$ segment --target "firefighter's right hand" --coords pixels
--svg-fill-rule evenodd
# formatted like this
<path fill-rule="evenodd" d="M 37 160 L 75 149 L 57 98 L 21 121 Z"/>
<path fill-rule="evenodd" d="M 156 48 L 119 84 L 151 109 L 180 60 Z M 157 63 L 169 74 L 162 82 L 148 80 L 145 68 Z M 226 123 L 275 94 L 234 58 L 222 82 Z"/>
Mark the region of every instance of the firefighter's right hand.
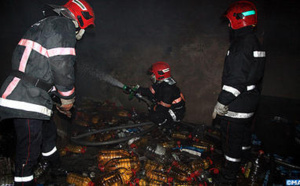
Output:
<path fill-rule="evenodd" d="M 228 106 L 226 106 L 218 102 L 217 103 L 214 108 L 214 110 L 212 114 L 212 119 L 215 119 L 217 114 L 221 116 L 224 116 L 228 111 Z"/>

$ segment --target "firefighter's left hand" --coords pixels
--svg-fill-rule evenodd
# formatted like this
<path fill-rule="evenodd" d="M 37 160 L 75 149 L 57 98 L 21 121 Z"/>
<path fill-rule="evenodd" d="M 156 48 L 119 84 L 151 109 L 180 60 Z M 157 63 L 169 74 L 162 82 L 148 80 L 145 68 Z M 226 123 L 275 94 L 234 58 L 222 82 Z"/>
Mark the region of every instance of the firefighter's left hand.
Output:
<path fill-rule="evenodd" d="M 71 114 L 72 115 L 70 110 L 73 106 L 73 104 L 75 100 L 75 98 L 71 98 L 73 99 L 67 99 L 69 100 L 63 99 L 61 99 L 61 103 L 62 103 L 61 105 L 57 105 L 56 107 L 59 112 L 66 115 L 67 117 L 71 118 Z"/>
<path fill-rule="evenodd" d="M 129 86 L 125 89 L 123 89 L 124 93 L 129 94 L 136 94 L 139 87 L 139 85 L 131 85 Z"/>
<path fill-rule="evenodd" d="M 212 118 L 215 119 L 217 114 L 221 116 L 224 116 L 228 111 L 228 106 L 226 106 L 218 102 L 217 103 L 214 108 L 213 115 L 212 113 Z"/>
<path fill-rule="evenodd" d="M 70 118 L 71 118 L 72 114 L 70 110 L 67 110 L 61 106 L 56 106 L 57 110 L 61 113 L 65 115 Z"/>

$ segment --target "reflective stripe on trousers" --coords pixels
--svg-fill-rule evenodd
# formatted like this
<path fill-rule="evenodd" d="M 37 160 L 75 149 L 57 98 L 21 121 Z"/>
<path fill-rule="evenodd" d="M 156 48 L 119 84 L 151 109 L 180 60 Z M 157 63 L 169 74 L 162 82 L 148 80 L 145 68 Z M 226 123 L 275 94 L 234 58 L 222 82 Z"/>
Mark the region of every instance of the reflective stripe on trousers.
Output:
<path fill-rule="evenodd" d="M 252 147 L 250 146 L 244 146 L 243 145 L 242 150 L 248 150 Z"/>
<path fill-rule="evenodd" d="M 241 162 L 241 159 L 239 158 L 233 158 L 226 155 L 224 155 L 226 160 L 230 161 L 231 162 Z"/>
<path fill-rule="evenodd" d="M 48 156 L 51 156 L 53 154 L 57 151 L 57 149 L 55 146 L 51 151 L 44 153 L 41 154 L 46 157 Z"/>
<path fill-rule="evenodd" d="M 176 115 L 173 110 L 169 109 L 168 111 L 174 122 L 175 120 L 177 122 L 178 121 Z"/>
<path fill-rule="evenodd" d="M 17 182 L 29 182 L 33 180 L 34 179 L 33 175 L 29 175 L 31 176 L 21 177 L 14 177 L 14 181 Z"/>

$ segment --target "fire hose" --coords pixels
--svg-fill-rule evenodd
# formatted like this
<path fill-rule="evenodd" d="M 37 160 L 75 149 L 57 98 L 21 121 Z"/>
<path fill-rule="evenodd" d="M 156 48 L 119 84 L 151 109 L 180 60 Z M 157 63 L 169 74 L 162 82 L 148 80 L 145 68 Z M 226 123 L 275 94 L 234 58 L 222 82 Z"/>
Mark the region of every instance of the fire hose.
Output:
<path fill-rule="evenodd" d="M 82 134 L 77 136 L 71 137 L 71 141 L 80 145 L 91 146 L 97 146 L 114 144 L 130 140 L 132 138 L 138 137 L 142 135 L 147 133 L 157 127 L 153 122 L 142 122 L 144 123 L 125 125 L 107 128 L 90 132 Z M 90 142 L 82 140 L 82 138 L 95 134 L 110 131 L 124 129 L 133 128 L 142 127 L 145 126 L 150 126 L 150 127 L 138 133 L 130 135 L 130 136 L 120 138 L 107 141 L 99 142 Z"/>
<path fill-rule="evenodd" d="M 71 141 L 72 141 L 77 144 L 81 145 L 90 146 L 97 146 L 114 144 L 127 141 L 133 138 L 138 137 L 149 132 L 157 127 L 154 123 L 149 121 L 150 122 L 146 122 L 135 124 L 125 125 L 107 128 L 89 132 L 72 137 L 71 136 Z M 126 129 L 143 127 L 144 126 L 149 126 L 149 128 L 147 128 L 137 133 L 134 133 L 128 136 L 110 140 L 108 141 L 94 142 L 84 141 L 83 138 L 96 134 L 111 131 Z M 149 109 L 150 109 L 153 102 L 152 102 L 135 91 L 140 87 L 138 85 L 133 87 L 128 87 L 130 86 L 123 85 L 123 87 L 121 87 L 125 92 L 129 94 L 129 100 L 133 99 L 135 97 L 139 100 L 141 100 L 147 104 L 148 108 Z"/>

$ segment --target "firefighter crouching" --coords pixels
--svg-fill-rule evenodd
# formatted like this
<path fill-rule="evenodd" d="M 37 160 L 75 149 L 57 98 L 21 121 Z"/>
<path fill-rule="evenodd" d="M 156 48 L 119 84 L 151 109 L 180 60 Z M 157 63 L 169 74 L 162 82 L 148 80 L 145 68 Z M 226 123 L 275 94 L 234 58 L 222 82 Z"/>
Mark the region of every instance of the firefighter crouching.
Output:
<path fill-rule="evenodd" d="M 147 73 L 151 77 L 152 84 L 149 88 L 139 87 L 136 92 L 146 97 L 151 100 L 155 103 L 151 108 L 149 112 L 149 119 L 153 122 L 158 125 L 162 125 L 169 124 L 173 122 L 180 122 L 184 118 L 185 112 L 185 99 L 179 88 L 177 87 L 176 82 L 171 76 L 171 72 L 169 64 L 165 62 L 160 61 L 151 65 Z"/>

